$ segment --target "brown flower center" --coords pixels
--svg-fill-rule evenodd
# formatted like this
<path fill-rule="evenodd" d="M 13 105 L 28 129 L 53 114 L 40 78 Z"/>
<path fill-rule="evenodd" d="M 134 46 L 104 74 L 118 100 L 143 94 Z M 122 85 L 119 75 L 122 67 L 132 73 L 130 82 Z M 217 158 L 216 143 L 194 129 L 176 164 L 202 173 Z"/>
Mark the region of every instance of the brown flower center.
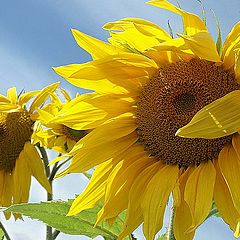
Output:
<path fill-rule="evenodd" d="M 180 128 L 189 123 L 193 116 L 202 108 L 217 99 L 222 97 L 232 91 L 239 89 L 239 86 L 236 81 L 234 73 L 224 70 L 222 66 L 217 66 L 215 63 L 204 60 L 194 59 L 188 62 L 179 62 L 162 67 L 158 71 L 143 88 L 138 101 L 136 114 L 138 127 L 137 132 L 139 137 L 139 141 L 144 145 L 146 150 L 152 155 L 168 164 L 177 164 L 184 167 L 194 164 L 198 165 L 202 162 L 215 159 L 225 144 L 231 141 L 231 136 L 215 139 L 195 139 L 183 138 L 175 136 L 176 131 Z"/>
<path fill-rule="evenodd" d="M 3 170 L 7 172 L 11 172 L 14 169 L 16 161 L 24 147 L 24 144 L 31 139 L 32 131 L 33 133 L 32 127 L 34 122 L 30 119 L 30 115 L 25 111 L 22 112 L 0 113 L 0 170 Z"/>

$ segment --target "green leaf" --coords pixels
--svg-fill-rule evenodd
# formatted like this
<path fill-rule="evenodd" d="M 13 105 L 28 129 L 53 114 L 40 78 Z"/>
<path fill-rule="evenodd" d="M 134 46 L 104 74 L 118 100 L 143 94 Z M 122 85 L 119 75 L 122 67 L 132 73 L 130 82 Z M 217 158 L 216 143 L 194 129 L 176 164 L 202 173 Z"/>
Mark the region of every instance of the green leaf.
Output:
<path fill-rule="evenodd" d="M 84 235 L 93 238 L 99 235 L 103 236 L 107 240 L 115 240 L 122 229 L 125 215 L 124 213 L 117 217 L 115 223 L 111 227 L 108 223 L 104 222 L 94 227 L 97 213 L 101 207 L 97 206 L 94 208 L 83 211 L 79 214 L 75 216 L 66 216 L 71 205 L 74 200 L 70 200 L 67 202 L 62 201 L 52 202 L 44 202 L 38 203 L 20 204 L 14 205 L 5 210 L 5 212 L 19 213 L 29 217 L 33 219 L 37 219 L 58 230 L 64 233 L 74 235 Z M 128 236 L 126 239 L 130 239 Z"/>

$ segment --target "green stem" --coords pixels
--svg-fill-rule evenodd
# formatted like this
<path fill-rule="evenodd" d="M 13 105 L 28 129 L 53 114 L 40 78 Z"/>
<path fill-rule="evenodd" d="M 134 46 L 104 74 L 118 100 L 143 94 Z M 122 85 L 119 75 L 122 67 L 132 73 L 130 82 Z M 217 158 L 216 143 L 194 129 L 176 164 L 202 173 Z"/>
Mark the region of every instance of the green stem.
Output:
<path fill-rule="evenodd" d="M 10 236 L 9 236 L 7 231 L 1 222 L 0 223 L 0 230 L 1 228 L 4 233 L 4 237 L 5 235 L 6 240 L 11 240 Z"/>
<path fill-rule="evenodd" d="M 175 207 L 172 207 L 171 211 L 170 216 L 169 224 L 167 234 L 167 240 L 175 240 L 173 229 L 174 222 L 175 212 L 176 212 Z"/>
<path fill-rule="evenodd" d="M 45 169 L 46 175 L 48 178 L 50 175 L 50 170 L 48 156 L 46 151 L 44 147 L 42 147 L 39 145 L 37 145 L 38 148 L 41 154 Z"/>
<path fill-rule="evenodd" d="M 130 236 L 130 239 L 133 240 L 137 240 L 137 237 L 136 239 L 132 233 Z"/>
<path fill-rule="evenodd" d="M 48 156 L 46 151 L 44 147 L 42 147 L 39 145 L 37 145 L 38 148 L 41 154 L 45 169 L 46 175 L 48 178 L 52 189 L 52 184 L 55 176 L 58 171 L 61 167 L 61 166 L 65 164 L 69 159 L 68 159 L 62 163 L 61 164 L 55 163 L 52 169 L 52 171 L 50 170 Z M 46 228 L 46 240 L 55 240 L 60 233 L 60 231 L 56 230 L 55 229 L 54 233 L 52 227 L 47 225 Z M 51 193 L 47 193 L 47 201 L 49 201 L 53 200 L 53 194 Z"/>
<path fill-rule="evenodd" d="M 49 181 L 52 182 L 59 168 L 58 166 L 58 162 L 56 163 L 55 163 L 53 167 L 49 177 Z"/>
<path fill-rule="evenodd" d="M 37 145 L 38 148 L 41 154 L 45 169 L 46 175 L 49 179 L 50 175 L 50 170 L 48 156 L 46 151 L 44 147 L 42 147 L 39 145 Z M 53 240 L 52 231 L 52 227 L 47 225 L 46 228 L 46 240 Z M 53 198 L 53 197 L 52 193 L 48 193 L 47 191 L 47 201 L 51 201 Z M 52 181 L 49 181 L 49 182 L 51 186 L 52 189 Z"/>
<path fill-rule="evenodd" d="M 58 230 L 56 230 L 53 232 L 52 239 L 55 240 L 60 233 L 60 231 Z"/>
<path fill-rule="evenodd" d="M 53 240 L 52 235 L 52 227 L 51 227 L 47 225 L 46 228 L 46 240 Z"/>
<path fill-rule="evenodd" d="M 57 172 L 69 159 L 66 160 L 60 164 L 58 166 L 58 162 L 56 163 L 55 164 L 49 177 L 49 181 L 53 181 L 54 178 Z"/>

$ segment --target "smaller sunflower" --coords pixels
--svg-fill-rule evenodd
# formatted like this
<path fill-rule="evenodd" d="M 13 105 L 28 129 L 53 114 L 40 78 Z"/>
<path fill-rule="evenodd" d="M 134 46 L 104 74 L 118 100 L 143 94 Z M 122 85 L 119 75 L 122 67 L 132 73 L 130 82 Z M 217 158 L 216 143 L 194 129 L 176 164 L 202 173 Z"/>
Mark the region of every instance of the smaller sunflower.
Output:
<path fill-rule="evenodd" d="M 64 104 L 57 95 L 52 95 L 52 103 L 49 104 L 38 110 L 39 118 L 38 116 L 39 123 L 36 131 L 34 135 L 34 143 L 40 143 L 40 145 L 56 151 L 60 153 L 66 153 L 72 150 L 74 146 L 81 138 L 85 136 L 87 132 L 83 130 L 76 130 L 65 125 L 60 123 L 52 123 L 54 124 L 48 123 L 62 110 L 64 111 Z M 71 100 L 71 98 L 67 92 L 63 89 L 60 89 L 65 99 L 65 103 L 69 103 Z M 79 100 L 79 97 L 72 101 L 75 103 Z"/>
<path fill-rule="evenodd" d="M 40 91 L 33 91 L 25 93 L 18 97 L 16 87 L 8 89 L 7 96 L 0 95 L 0 162 L 0 206 L 6 207 L 13 204 L 28 202 L 31 182 L 31 176 L 35 177 L 38 182 L 50 193 L 51 191 L 51 187 L 45 173 L 41 158 L 37 150 L 31 142 L 31 138 L 34 131 L 34 126 L 37 116 L 36 110 L 42 105 L 49 96 L 51 94 L 55 91 L 59 84 L 55 82 L 55 84 L 50 85 Z M 5 214 L 7 220 L 10 216 L 10 214 Z M 27 103 L 32 99 L 33 99 L 30 105 Z"/>

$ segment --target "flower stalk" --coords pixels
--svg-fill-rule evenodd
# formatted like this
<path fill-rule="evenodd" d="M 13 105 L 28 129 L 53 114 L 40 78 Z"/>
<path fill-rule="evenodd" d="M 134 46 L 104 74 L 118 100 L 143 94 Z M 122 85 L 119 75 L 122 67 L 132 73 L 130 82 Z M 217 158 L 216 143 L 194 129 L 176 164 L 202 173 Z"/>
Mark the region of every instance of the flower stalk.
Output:
<path fill-rule="evenodd" d="M 49 164 L 48 156 L 45 148 L 38 145 L 37 146 L 41 154 L 45 169 L 46 175 L 48 178 L 48 180 L 51 174 Z M 46 228 L 46 240 L 53 240 L 53 238 L 52 227 L 47 225 Z M 53 194 L 47 192 L 47 201 L 51 201 L 53 198 Z M 52 189 L 52 180 L 49 181 L 49 182 L 51 186 Z"/>
<path fill-rule="evenodd" d="M 174 219 L 176 210 L 175 207 L 172 206 L 170 215 L 169 224 L 167 232 L 167 240 L 175 240 L 173 228 L 174 224 Z"/>
<path fill-rule="evenodd" d="M 52 171 L 49 166 L 49 161 L 46 149 L 38 144 L 37 146 L 41 154 L 45 169 L 46 174 L 52 189 L 52 184 L 55 176 L 58 171 L 61 167 L 61 166 L 65 164 L 68 160 L 67 160 L 60 164 L 58 164 L 58 162 L 53 165 Z M 60 233 L 60 231 L 56 230 L 54 232 L 51 226 L 46 226 L 46 240 L 53 240 L 57 238 L 57 237 Z M 53 194 L 47 192 L 47 201 L 49 201 L 53 200 Z"/>
<path fill-rule="evenodd" d="M 3 232 L 6 239 L 7 240 L 11 240 L 11 239 L 7 231 L 1 222 L 0 223 L 0 230 L 1 228 Z"/>

